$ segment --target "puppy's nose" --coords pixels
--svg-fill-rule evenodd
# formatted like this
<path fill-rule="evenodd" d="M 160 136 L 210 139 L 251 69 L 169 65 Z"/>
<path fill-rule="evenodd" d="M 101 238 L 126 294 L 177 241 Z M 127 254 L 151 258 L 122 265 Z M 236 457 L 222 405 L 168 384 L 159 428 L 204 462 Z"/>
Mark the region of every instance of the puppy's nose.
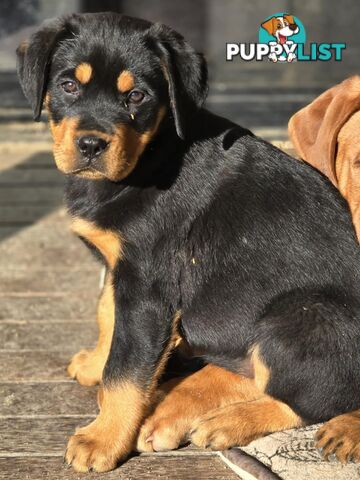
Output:
<path fill-rule="evenodd" d="M 298 28 L 296 24 L 289 24 L 289 26 L 290 30 L 294 31 Z"/>
<path fill-rule="evenodd" d="M 78 148 L 83 157 L 90 159 L 94 158 L 100 155 L 106 148 L 108 144 L 104 139 L 94 136 L 82 136 L 77 140 Z"/>

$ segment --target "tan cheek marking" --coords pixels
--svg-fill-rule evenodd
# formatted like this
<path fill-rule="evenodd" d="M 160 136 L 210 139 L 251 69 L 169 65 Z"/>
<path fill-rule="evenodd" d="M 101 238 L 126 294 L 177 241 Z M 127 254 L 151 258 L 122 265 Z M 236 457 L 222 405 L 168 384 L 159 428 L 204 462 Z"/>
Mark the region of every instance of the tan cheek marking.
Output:
<path fill-rule="evenodd" d="M 73 169 L 73 162 L 76 157 L 76 151 L 74 139 L 75 138 L 75 134 L 79 120 L 76 116 L 72 118 L 66 118 L 57 123 L 55 123 L 50 117 L 49 125 L 54 141 L 54 148 L 53 148 L 55 160 L 58 168 L 62 171 L 67 173 Z"/>
<path fill-rule="evenodd" d="M 138 159 L 145 149 L 146 146 L 156 133 L 165 114 L 166 110 L 163 106 L 159 111 L 154 126 L 149 130 L 141 134 L 137 132 L 131 127 L 127 125 L 121 125 L 116 128 L 116 132 L 105 159 L 107 163 L 106 169 L 108 178 L 115 180 L 119 180 L 128 176 L 135 167 Z"/>
<path fill-rule="evenodd" d="M 117 87 L 120 92 L 123 93 L 130 91 L 134 86 L 135 82 L 134 77 L 132 73 L 124 69 L 118 77 L 117 82 Z"/>
<path fill-rule="evenodd" d="M 76 67 L 75 72 L 75 76 L 78 81 L 82 84 L 86 84 L 90 81 L 92 74 L 92 68 L 90 64 L 86 63 L 81 63 Z"/>
<path fill-rule="evenodd" d="M 85 239 L 91 244 L 99 250 L 107 262 L 108 266 L 112 269 L 116 264 L 118 260 L 122 258 L 123 252 L 123 240 L 119 234 L 109 230 L 105 230 L 98 227 L 92 222 L 90 222 L 81 218 L 75 218 L 71 226 L 72 229 L 76 234 Z"/>

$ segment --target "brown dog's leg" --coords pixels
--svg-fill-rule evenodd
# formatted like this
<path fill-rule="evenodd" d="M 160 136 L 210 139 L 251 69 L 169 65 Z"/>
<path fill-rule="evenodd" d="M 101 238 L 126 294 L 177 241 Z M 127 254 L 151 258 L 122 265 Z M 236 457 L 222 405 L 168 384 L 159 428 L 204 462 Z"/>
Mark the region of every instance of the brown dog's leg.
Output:
<path fill-rule="evenodd" d="M 82 350 L 73 357 L 68 367 L 68 372 L 70 377 L 74 378 L 82 385 L 89 386 L 97 384 L 101 381 L 103 369 L 109 353 L 114 326 L 114 295 L 111 274 L 107 273 L 103 289 L 98 303 L 97 314 L 97 320 L 99 331 L 99 337 L 95 349 L 91 350 Z"/>
<path fill-rule="evenodd" d="M 211 410 L 239 401 L 254 400 L 263 396 L 262 392 L 257 388 L 253 380 L 230 372 L 214 365 L 208 365 L 199 371 L 184 378 L 172 380 L 159 387 L 159 396 L 164 398 L 157 406 L 153 413 L 145 422 L 140 432 L 137 443 L 137 450 L 142 451 L 157 451 L 174 449 L 187 440 L 188 435 L 194 424 L 201 416 Z"/>
<path fill-rule="evenodd" d="M 290 428 L 302 426 L 302 419 L 287 405 L 268 396 L 252 401 L 242 402 L 210 411 L 198 420 L 193 427 L 190 438 L 195 445 L 202 447 L 209 447 L 215 450 L 223 450 L 238 445 L 246 445 L 255 439 L 270 433 Z"/>
<path fill-rule="evenodd" d="M 138 437 L 137 448 L 141 451 L 176 449 L 181 443 L 189 439 L 195 444 L 202 447 L 207 446 L 216 449 L 221 449 L 236 445 L 243 445 L 265 434 L 301 425 L 303 421 L 287 405 L 265 394 L 264 392 L 270 376 L 270 372 L 262 361 L 257 347 L 250 356 L 254 375 L 253 379 L 232 373 L 216 366 L 210 365 L 184 379 L 170 381 L 162 387 L 161 392 L 164 398 L 158 405 L 152 415 L 145 422 Z"/>
<path fill-rule="evenodd" d="M 341 463 L 345 463 L 351 460 L 351 459 L 360 462 L 360 410 L 348 413 L 336 417 L 325 423 L 319 430 L 316 435 L 317 442 L 316 447 L 322 449 L 323 456 L 327 460 L 329 456 L 333 454 L 337 456 Z"/>

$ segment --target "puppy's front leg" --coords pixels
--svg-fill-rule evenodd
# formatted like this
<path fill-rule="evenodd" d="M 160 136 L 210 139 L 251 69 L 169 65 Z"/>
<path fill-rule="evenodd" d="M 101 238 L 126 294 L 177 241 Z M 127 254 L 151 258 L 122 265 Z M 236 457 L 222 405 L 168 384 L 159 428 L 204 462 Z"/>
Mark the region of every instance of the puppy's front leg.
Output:
<path fill-rule="evenodd" d="M 115 303 L 115 324 L 110 352 L 103 374 L 103 382 L 100 394 L 100 412 L 96 419 L 86 427 L 76 430 L 75 435 L 70 438 L 65 458 L 77 471 L 84 472 L 90 470 L 102 472 L 114 469 L 119 461 L 126 458 L 133 448 L 141 424 L 146 414 L 159 377 L 164 369 L 168 355 L 175 341 L 176 326 L 179 315 L 159 297 L 158 289 L 153 288 L 154 283 L 150 278 L 140 279 L 132 270 L 122 267 L 122 279 L 114 285 Z"/>

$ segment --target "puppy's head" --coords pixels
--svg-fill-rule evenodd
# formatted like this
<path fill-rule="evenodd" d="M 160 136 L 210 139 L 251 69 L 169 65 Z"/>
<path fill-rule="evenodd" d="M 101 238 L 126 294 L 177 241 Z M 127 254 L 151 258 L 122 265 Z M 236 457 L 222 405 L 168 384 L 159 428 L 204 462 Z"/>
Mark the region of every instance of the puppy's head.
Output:
<path fill-rule="evenodd" d="M 121 181 L 134 169 L 140 156 L 165 123 L 173 123 L 179 137 L 184 138 L 189 118 L 204 102 L 207 91 L 207 71 L 204 59 L 185 42 L 182 36 L 165 26 L 112 13 L 97 14 L 77 14 L 47 22 L 27 42 L 20 45 L 17 51 L 18 61 L 18 73 L 23 90 L 33 109 L 35 119 L 39 120 L 44 103 L 49 115 L 50 126 L 54 141 L 54 153 L 56 164 L 62 172 L 90 178 L 107 178 L 113 181 Z"/>
<path fill-rule="evenodd" d="M 294 19 L 292 15 L 285 14 L 281 17 L 273 17 L 268 20 L 261 25 L 269 34 L 277 38 L 278 42 L 282 44 L 286 42 L 287 38 L 299 32 L 299 28 Z"/>

